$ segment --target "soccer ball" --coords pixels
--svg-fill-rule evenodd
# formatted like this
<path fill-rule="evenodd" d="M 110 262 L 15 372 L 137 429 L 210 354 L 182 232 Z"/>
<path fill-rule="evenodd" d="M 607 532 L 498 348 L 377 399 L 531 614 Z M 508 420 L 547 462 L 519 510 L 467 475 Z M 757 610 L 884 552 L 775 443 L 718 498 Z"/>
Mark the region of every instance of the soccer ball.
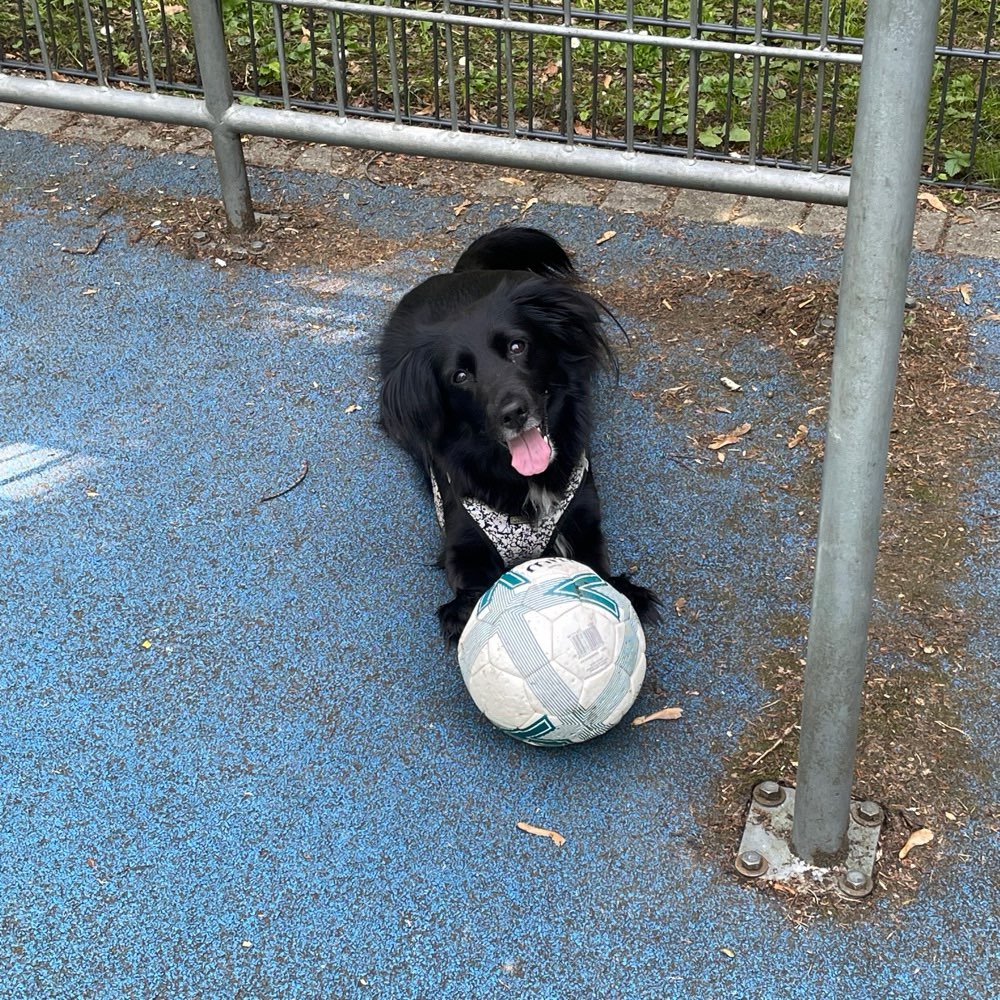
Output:
<path fill-rule="evenodd" d="M 509 735 L 536 746 L 557 746 L 581 742 L 605 733 L 620 720 L 636 698 L 645 673 L 645 637 L 633 607 L 627 599 L 584 564 L 561 558 L 538 558 L 509 569 L 480 599 L 459 640 L 458 657 L 463 679 L 476 705 L 496 727 Z"/>

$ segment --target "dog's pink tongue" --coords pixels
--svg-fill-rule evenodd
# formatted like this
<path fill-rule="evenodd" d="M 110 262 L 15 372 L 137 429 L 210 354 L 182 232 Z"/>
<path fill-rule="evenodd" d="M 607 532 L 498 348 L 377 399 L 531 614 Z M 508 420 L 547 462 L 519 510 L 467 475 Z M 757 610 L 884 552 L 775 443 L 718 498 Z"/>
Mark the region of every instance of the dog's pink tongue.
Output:
<path fill-rule="evenodd" d="M 506 441 L 511 454 L 511 462 L 514 469 L 523 476 L 529 476 L 541 473 L 548 467 L 552 455 L 551 446 L 537 427 L 529 430 L 517 437 Z"/>

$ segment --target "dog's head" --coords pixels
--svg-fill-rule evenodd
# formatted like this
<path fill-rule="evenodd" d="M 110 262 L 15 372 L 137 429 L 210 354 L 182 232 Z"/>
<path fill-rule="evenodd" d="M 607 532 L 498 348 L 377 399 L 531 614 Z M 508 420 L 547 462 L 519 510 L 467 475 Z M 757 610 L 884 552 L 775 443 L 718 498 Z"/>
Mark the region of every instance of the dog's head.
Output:
<path fill-rule="evenodd" d="M 408 348 L 384 374 L 381 402 L 382 422 L 391 436 L 417 455 L 440 454 L 451 441 L 493 449 L 499 462 L 505 458 L 521 476 L 539 475 L 549 467 L 559 446 L 559 416 L 569 402 L 588 399 L 590 378 L 599 365 L 615 366 L 612 353 L 601 329 L 601 308 L 588 294 L 565 282 L 507 272 L 469 272 L 440 276 L 425 283 L 406 296 L 387 326 L 386 343 L 392 343 L 394 332 Z"/>

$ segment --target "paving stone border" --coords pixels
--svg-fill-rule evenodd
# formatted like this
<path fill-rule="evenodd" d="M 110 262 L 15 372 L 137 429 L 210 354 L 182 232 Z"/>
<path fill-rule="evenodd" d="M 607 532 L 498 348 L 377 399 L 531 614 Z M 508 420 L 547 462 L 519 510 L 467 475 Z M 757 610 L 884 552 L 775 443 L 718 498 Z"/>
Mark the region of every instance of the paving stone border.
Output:
<path fill-rule="evenodd" d="M 626 213 L 775 230 L 791 229 L 813 235 L 843 236 L 846 219 L 846 208 L 661 187 L 621 181 L 603 185 L 603 195 L 583 179 L 565 175 L 540 175 L 536 197 L 545 202 L 596 207 L 610 214 Z M 0 127 L 43 134 L 58 140 L 99 144 L 117 143 L 158 152 L 180 152 L 211 156 L 211 139 L 205 130 L 164 124 L 0 103 Z M 918 206 L 914 235 L 916 249 L 947 254 L 1000 258 L 1000 196 L 986 208 L 950 207 L 944 212 L 923 199 Z M 351 173 L 357 161 L 338 148 L 256 136 L 243 141 L 248 165 L 277 169 L 291 168 L 340 176 Z M 503 194 L 477 187 L 477 194 L 490 196 Z"/>

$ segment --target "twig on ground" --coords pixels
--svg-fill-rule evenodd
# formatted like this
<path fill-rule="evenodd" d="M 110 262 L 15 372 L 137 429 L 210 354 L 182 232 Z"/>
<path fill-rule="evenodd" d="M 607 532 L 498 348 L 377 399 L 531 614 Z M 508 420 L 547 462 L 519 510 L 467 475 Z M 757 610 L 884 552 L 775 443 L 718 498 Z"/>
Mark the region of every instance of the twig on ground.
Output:
<path fill-rule="evenodd" d="M 102 231 L 98 236 L 95 243 L 91 246 L 78 248 L 62 247 L 61 252 L 87 256 L 94 254 L 99 248 L 107 236 L 107 231 Z"/>
<path fill-rule="evenodd" d="M 796 728 L 796 724 L 792 724 L 786 728 L 779 738 L 766 750 L 751 762 L 750 767 L 754 767 L 757 765 L 771 753 L 780 747 L 788 735 Z"/>
<path fill-rule="evenodd" d="M 294 482 L 279 491 L 261 496 L 258 502 L 262 503 L 276 499 L 288 493 L 301 484 L 308 472 L 310 466 L 308 460 L 303 460 L 300 472 Z"/>

